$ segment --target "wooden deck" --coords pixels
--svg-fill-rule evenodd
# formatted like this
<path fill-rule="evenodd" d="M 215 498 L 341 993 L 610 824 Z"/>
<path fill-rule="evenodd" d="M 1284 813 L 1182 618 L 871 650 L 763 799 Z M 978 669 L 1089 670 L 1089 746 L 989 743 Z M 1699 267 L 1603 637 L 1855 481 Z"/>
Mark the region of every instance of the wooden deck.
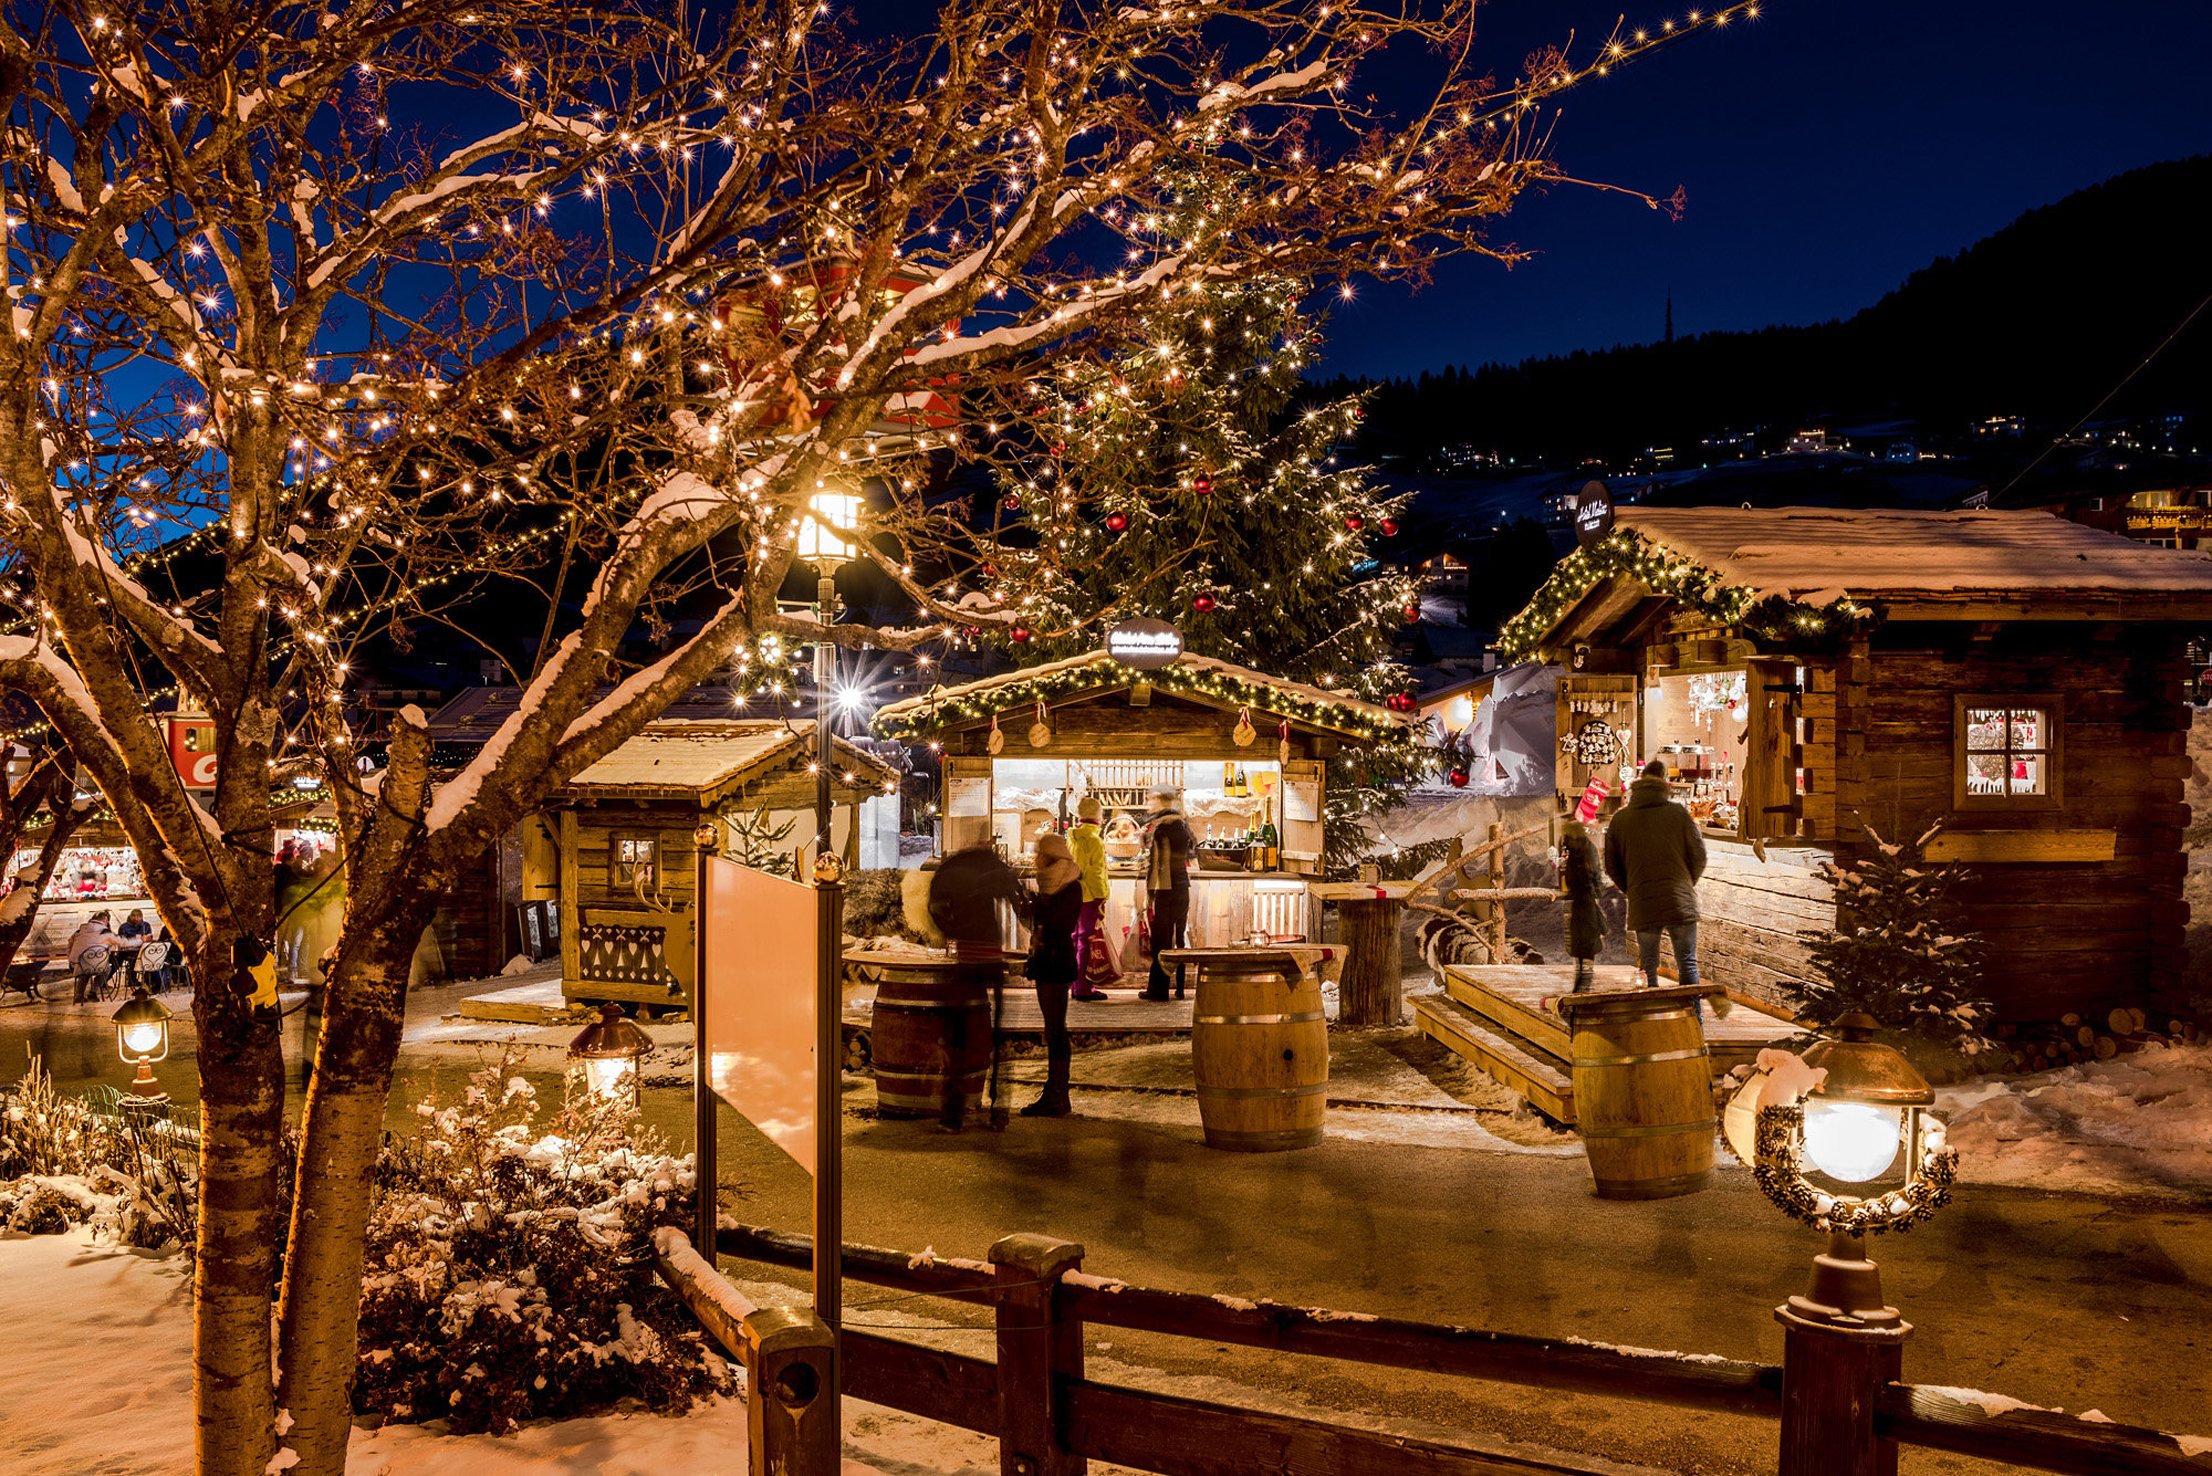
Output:
<path fill-rule="evenodd" d="M 1150 1001 L 1141 997 L 1142 979 L 1132 988 L 1110 989 L 1108 1002 L 1070 1001 L 1068 1022 L 1071 1035 L 1115 1035 L 1136 1033 L 1179 1034 L 1192 1030 L 1193 998 Z M 1023 980 L 1015 979 L 1006 992 L 999 1026 L 1002 1033 L 1043 1039 L 1043 1018 L 1032 988 Z M 872 1026 L 872 1008 L 848 1006 L 843 1019 L 847 1032 Z"/>
<path fill-rule="evenodd" d="M 1573 965 L 1450 966 L 1445 970 L 1445 994 L 1415 999 L 1416 1021 L 1425 1032 L 1531 1102 L 1539 1110 L 1564 1123 L 1574 1122 L 1571 1029 L 1556 1008 L 1556 998 L 1572 990 Z M 1707 1010 L 1702 1026 L 1716 1076 L 1755 1059 L 1759 1049 L 1787 1040 L 1797 1029 L 1787 1020 L 1739 997 L 1726 1020 Z M 1600 966 L 1595 985 L 1601 991 L 1637 989 L 1635 970 L 1625 966 Z"/>

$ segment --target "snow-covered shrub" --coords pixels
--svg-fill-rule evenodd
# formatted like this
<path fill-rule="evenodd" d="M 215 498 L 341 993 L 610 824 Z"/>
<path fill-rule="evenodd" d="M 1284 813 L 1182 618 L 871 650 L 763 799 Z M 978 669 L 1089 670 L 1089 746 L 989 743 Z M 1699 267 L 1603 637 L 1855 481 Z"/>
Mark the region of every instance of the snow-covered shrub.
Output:
<path fill-rule="evenodd" d="M 1983 1030 L 1994 1016 L 1982 983 L 1981 940 L 1960 926 L 1948 893 L 1964 874 L 1958 865 L 1929 862 L 1925 849 L 1941 828 L 1939 823 L 1911 840 L 1888 841 L 1868 826 L 1872 851 L 1856 863 L 1823 865 L 1820 872 L 1835 888 L 1836 922 L 1830 930 L 1807 933 L 1812 979 L 1802 986 L 1802 1015 L 1808 1024 L 1827 1027 L 1847 1013 L 1865 1012 L 1886 1028 L 1972 1058 L 1992 1045 Z"/>
<path fill-rule="evenodd" d="M 81 1187 L 70 1223 L 92 1223 L 98 1231 L 126 1246 L 149 1249 L 191 1245 L 196 1235 L 197 1136 L 193 1130 L 171 1122 L 165 1108 L 146 1108 L 103 1086 L 82 1097 L 59 1094 L 35 1057 L 28 1072 L 0 1098 L 0 1201 L 20 1206 L 32 1188 L 61 1180 Z M 59 1231 L 50 1214 L 41 1214 L 40 1223 Z"/>
<path fill-rule="evenodd" d="M 652 1137 L 574 1089 L 543 1132 L 534 1125 L 539 1104 L 510 1057 L 473 1075 L 459 1103 L 418 1105 L 425 1129 L 421 1137 L 390 1142 L 379 1170 L 367 1240 L 353 1405 L 359 1414 L 415 1422 L 444 1417 L 457 1432 L 504 1431 L 522 1420 L 565 1417 L 633 1398 L 656 1412 L 676 1412 L 727 1385 L 729 1370 L 711 1351 L 687 1309 L 655 1276 L 649 1235 L 660 1224 L 690 1224 L 695 1184 L 690 1158 L 671 1158 Z"/>

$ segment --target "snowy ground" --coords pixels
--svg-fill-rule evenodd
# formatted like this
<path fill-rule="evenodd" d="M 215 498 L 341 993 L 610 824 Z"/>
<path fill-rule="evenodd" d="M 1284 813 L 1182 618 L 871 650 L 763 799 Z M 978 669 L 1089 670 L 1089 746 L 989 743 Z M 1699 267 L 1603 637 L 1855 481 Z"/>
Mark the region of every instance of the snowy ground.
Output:
<path fill-rule="evenodd" d="M 190 1295 L 181 1260 L 113 1249 L 80 1229 L 60 1236 L 0 1236 L 0 1306 L 8 1309 L 8 1336 L 0 1339 L 0 1467 L 13 1476 L 171 1476 L 192 1466 Z M 725 1399 L 678 1418 L 622 1413 L 525 1427 L 507 1436 L 452 1436 L 433 1424 L 354 1431 L 346 1468 L 348 1476 L 674 1476 L 744 1470 L 748 1454 L 744 1403 Z M 844 1476 L 971 1476 L 998 1466 L 996 1440 L 866 1402 L 844 1402 Z M 1418 1419 L 1359 1417 L 1216 1378 L 1167 1377 L 1110 1359 L 1111 1339 L 1094 1343 L 1086 1365 L 1089 1378 L 1339 1422 L 1538 1460 L 1556 1454 L 1543 1448 L 1477 1437 Z M 865 1292 L 850 1321 L 972 1356 L 991 1356 L 992 1330 L 935 1321 L 882 1305 Z M 805 1305 L 805 1296 L 780 1283 L 747 1283 L 739 1288 L 760 1305 Z M 1627 1476 L 1649 1469 L 1584 1460 Z M 1126 1468 L 1093 1462 L 1101 1476 L 1124 1476 Z"/>
<path fill-rule="evenodd" d="M 1949 1141 L 1959 1150 L 1964 1181 L 2101 1194 L 2146 1195 L 2201 1201 L 2212 1199 L 2212 1046 L 2158 1049 L 2028 1076 L 1978 1079 L 1938 1091 L 1939 1109 L 1949 1113 Z"/>

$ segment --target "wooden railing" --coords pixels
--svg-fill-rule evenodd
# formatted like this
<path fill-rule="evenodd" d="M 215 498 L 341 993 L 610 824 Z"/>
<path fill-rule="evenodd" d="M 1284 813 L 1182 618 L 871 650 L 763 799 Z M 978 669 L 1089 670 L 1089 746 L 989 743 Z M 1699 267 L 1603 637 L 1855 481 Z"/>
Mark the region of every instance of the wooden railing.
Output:
<path fill-rule="evenodd" d="M 1028 1234 L 994 1244 L 987 1261 L 940 1260 L 847 1244 L 843 1272 L 852 1280 L 996 1309 L 997 1359 L 972 1358 L 849 1327 L 841 1336 L 841 1387 L 853 1397 L 1000 1438 L 1003 1476 L 1079 1476 L 1089 1458 L 1175 1476 L 1282 1476 L 1287 1473 L 1418 1473 L 1422 1476 L 1591 1476 L 1619 1469 L 1563 1455 L 1543 1460 L 1393 1436 L 1363 1429 L 1092 1382 L 1083 1377 L 1084 1329 L 1095 1324 L 1344 1361 L 1778 1420 L 1783 1451 L 1805 1451 L 1793 1476 L 1875 1476 L 1894 1472 L 1898 1442 L 2073 1476 L 2212 1476 L 2212 1455 L 2191 1456 L 2174 1436 L 2119 1424 L 2091 1423 L 1988 1395 L 1972 1401 L 1897 1381 L 1847 1387 L 1865 1360 L 1823 1358 L 1815 1340 L 1793 1339 L 1784 1366 L 1642 1350 L 1143 1288 L 1082 1273 L 1082 1247 Z M 813 1430 L 812 1459 L 796 1454 L 803 1418 L 787 1432 L 780 1454 L 763 1450 L 778 1418 L 804 1409 L 758 1391 L 778 1387 L 730 1333 L 734 1295 L 676 1231 L 662 1231 L 662 1269 L 709 1329 L 752 1367 L 753 1472 L 808 1476 L 835 1471 L 836 1433 Z M 801 1270 L 811 1266 L 811 1240 L 763 1228 L 723 1225 L 717 1247 L 720 1255 Z M 1838 1404 L 1866 1426 L 1855 1441 L 1832 1438 Z"/>

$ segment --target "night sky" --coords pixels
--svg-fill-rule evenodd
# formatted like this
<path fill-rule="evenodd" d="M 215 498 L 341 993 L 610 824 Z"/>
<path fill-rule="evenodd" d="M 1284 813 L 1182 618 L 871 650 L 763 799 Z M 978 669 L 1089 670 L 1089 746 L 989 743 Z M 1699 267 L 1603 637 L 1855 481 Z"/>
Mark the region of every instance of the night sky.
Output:
<path fill-rule="evenodd" d="M 1334 305 L 1323 372 L 1385 375 L 1658 339 L 1670 283 L 1677 334 L 1816 321 L 1866 307 L 1934 256 L 1955 252 L 2034 207 L 2138 165 L 2212 150 L 2212 93 L 2202 74 L 2212 50 L 2212 5 L 2202 0 L 1959 0 L 1931 5 L 1904 0 L 1774 0 L 1754 22 L 1704 34 L 1563 97 L 1552 153 L 1568 174 L 1665 196 L 1682 186 L 1688 209 L 1678 222 L 1626 196 L 1564 186 L 1522 203 L 1498 234 L 1541 254 L 1509 271 L 1491 262 L 1452 263 L 1419 293 L 1366 283 L 1355 303 Z M 1493 0 L 1485 15 L 1486 61 L 1504 75 L 1537 44 L 1579 30 L 1575 56 L 1586 60 L 1623 10 L 1590 0 Z M 1628 9 L 1631 28 L 1682 13 L 1680 9 Z"/>

